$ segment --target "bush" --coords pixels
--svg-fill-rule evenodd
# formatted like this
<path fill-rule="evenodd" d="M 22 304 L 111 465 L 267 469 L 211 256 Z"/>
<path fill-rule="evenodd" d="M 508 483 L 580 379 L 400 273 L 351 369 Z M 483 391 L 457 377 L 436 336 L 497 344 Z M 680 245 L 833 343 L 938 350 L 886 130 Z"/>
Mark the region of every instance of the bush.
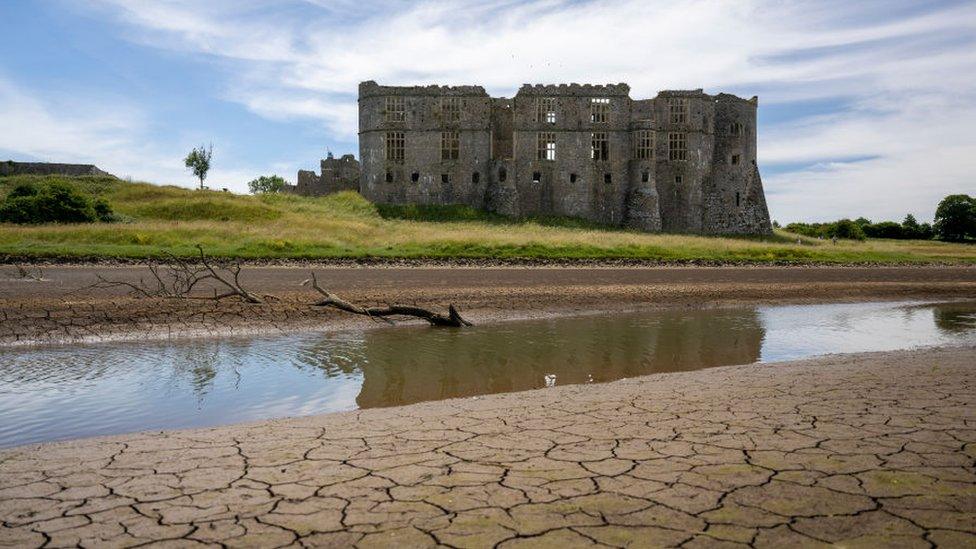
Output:
<path fill-rule="evenodd" d="M 828 236 L 832 238 L 836 237 L 836 238 L 856 240 L 865 240 L 866 236 L 862 228 L 857 224 L 849 219 L 842 219 L 832 225 L 828 230 Z"/>
<path fill-rule="evenodd" d="M 12 189 L 0 205 L 0 222 L 6 222 L 22 224 L 56 223 L 82 223 L 100 221 L 112 221 L 113 213 L 109 204 L 102 199 L 94 199 L 66 181 L 54 180 L 40 185 L 25 183 L 19 184 Z"/>
<path fill-rule="evenodd" d="M 874 224 L 869 224 L 862 226 L 862 230 L 867 237 L 876 238 L 900 239 L 904 237 L 903 226 L 891 221 L 885 221 Z"/>
<path fill-rule="evenodd" d="M 282 191 L 286 184 L 285 180 L 279 176 L 275 175 L 269 176 L 261 176 L 258 178 L 253 180 L 248 183 L 249 189 L 252 194 L 273 193 L 278 193 Z"/>

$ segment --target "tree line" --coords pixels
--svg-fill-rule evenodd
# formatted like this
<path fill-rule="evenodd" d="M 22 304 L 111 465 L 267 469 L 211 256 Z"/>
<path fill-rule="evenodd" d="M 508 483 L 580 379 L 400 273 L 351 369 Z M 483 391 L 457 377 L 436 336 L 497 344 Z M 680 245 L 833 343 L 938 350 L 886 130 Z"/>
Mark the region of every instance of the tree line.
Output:
<path fill-rule="evenodd" d="M 913 215 L 908 214 L 901 223 L 890 221 L 873 222 L 863 216 L 854 220 L 844 218 L 835 222 L 813 223 L 790 223 L 784 227 L 787 231 L 814 238 L 863 240 L 867 238 L 907 239 L 929 240 L 934 239 L 959 242 L 976 239 L 976 198 L 963 194 L 946 196 L 937 207 L 933 223 L 919 223 Z"/>

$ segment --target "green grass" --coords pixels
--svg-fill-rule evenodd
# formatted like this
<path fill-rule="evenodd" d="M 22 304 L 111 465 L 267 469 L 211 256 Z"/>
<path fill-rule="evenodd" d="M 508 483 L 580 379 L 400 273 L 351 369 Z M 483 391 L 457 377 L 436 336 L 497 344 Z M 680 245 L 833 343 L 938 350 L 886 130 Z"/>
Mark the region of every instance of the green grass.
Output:
<path fill-rule="evenodd" d="M 375 206 L 352 191 L 314 198 L 289 195 L 249 196 L 122 181 L 103 177 L 68 178 L 91 194 L 106 198 L 125 223 L 108 224 L 50 225 L 30 226 L 0 225 L 0 255 L 19 257 L 94 257 L 145 258 L 168 252 L 191 256 L 198 242 L 213 256 L 249 258 L 424 258 L 641 259 L 662 261 L 872 263 L 920 263 L 939 262 L 976 264 L 976 246 L 928 241 L 873 240 L 833 244 L 782 232 L 769 237 L 728 238 L 646 233 L 605 227 L 577 219 L 542 218 L 517 221 L 461 206 Z M 0 198 L 19 181 L 46 179 L 32 176 L 0 177 Z"/>

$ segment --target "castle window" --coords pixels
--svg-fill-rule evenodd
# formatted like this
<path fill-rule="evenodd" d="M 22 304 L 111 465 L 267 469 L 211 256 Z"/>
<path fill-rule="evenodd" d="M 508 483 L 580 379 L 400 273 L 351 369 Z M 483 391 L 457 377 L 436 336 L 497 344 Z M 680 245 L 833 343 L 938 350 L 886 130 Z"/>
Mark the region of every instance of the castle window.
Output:
<path fill-rule="evenodd" d="M 391 171 L 387 171 L 385 175 L 385 181 L 388 183 L 392 183 L 394 179 L 393 174 Z"/>
<path fill-rule="evenodd" d="M 604 176 L 604 180 L 605 184 L 611 184 L 612 182 L 612 174 L 610 173 L 605 173 Z"/>
<path fill-rule="evenodd" d="M 552 161 L 556 160 L 556 148 L 555 133 L 551 132 L 539 132 L 537 140 L 537 160 L 543 160 Z"/>
<path fill-rule="evenodd" d="M 442 161 L 453 160 L 459 160 L 459 132 L 455 131 L 446 131 L 441 133 L 441 157 Z"/>
<path fill-rule="evenodd" d="M 505 168 L 500 168 L 498 178 L 500 182 L 505 182 L 507 179 L 507 172 Z"/>
<path fill-rule="evenodd" d="M 635 158 L 639 160 L 648 160 L 653 158 L 653 154 L 654 132 L 651 130 L 640 130 L 635 133 L 635 145 L 634 143 Z"/>
<path fill-rule="evenodd" d="M 411 181 L 415 183 L 419 181 L 419 173 L 415 172 L 411 174 Z"/>
<path fill-rule="evenodd" d="M 473 172 L 472 175 L 472 183 L 477 184 L 480 182 L 480 173 L 478 172 Z"/>
<path fill-rule="evenodd" d="M 649 182 L 649 172 L 645 170 L 645 171 L 642 172 L 641 177 L 641 181 L 645 183 Z"/>
<path fill-rule="evenodd" d="M 591 123 L 607 123 L 609 115 L 610 98 L 591 98 Z"/>
<path fill-rule="evenodd" d="M 555 98 L 549 97 L 537 98 L 537 121 L 545 123 L 552 124 L 556 122 L 556 102 Z"/>
<path fill-rule="evenodd" d="M 676 175 L 674 180 L 676 185 L 678 185 L 682 184 L 683 180 L 682 176 L 680 175 Z"/>
<path fill-rule="evenodd" d="M 386 145 L 386 160 L 393 162 L 403 162 L 405 157 L 405 143 L 404 132 L 387 132 L 385 137 Z"/>
<path fill-rule="evenodd" d="M 440 107 L 443 121 L 460 121 L 460 102 L 459 98 L 453 97 L 440 98 Z"/>
<path fill-rule="evenodd" d="M 595 132 L 591 134 L 591 159 L 595 161 L 605 161 L 609 160 L 609 143 L 606 132 Z"/>
<path fill-rule="evenodd" d="M 541 173 L 539 172 L 533 172 L 532 179 L 534 184 L 535 183 L 539 183 L 541 180 Z"/>
<path fill-rule="evenodd" d="M 403 122 L 405 119 L 405 114 L 404 97 L 386 97 L 386 103 L 385 118 L 387 122 Z"/>
<path fill-rule="evenodd" d="M 450 181 L 449 174 L 448 174 L 444 173 L 446 174 L 441 174 L 441 182 L 445 184 L 449 183 Z"/>
<path fill-rule="evenodd" d="M 740 199 L 740 193 L 738 192 L 737 191 L 735 195 L 736 197 L 736 207 L 740 207 L 741 204 Z"/>
<path fill-rule="evenodd" d="M 738 165 L 740 162 L 740 155 L 738 154 L 732 154 L 731 157 L 730 161 L 731 165 Z"/>
<path fill-rule="evenodd" d="M 687 134 L 680 132 L 671 132 L 669 135 L 669 160 L 674 161 L 683 161 L 687 159 Z"/>
<path fill-rule="evenodd" d="M 688 118 L 688 102 L 687 98 L 673 97 L 668 99 L 669 112 L 670 116 L 670 122 L 673 124 L 682 124 L 687 122 Z"/>
<path fill-rule="evenodd" d="M 739 122 L 734 122 L 730 124 L 729 131 L 730 135 L 734 136 L 738 136 L 742 135 L 742 126 Z"/>
<path fill-rule="evenodd" d="M 572 183 L 576 183 L 578 177 L 576 173 L 571 173 L 570 176 L 570 182 Z"/>

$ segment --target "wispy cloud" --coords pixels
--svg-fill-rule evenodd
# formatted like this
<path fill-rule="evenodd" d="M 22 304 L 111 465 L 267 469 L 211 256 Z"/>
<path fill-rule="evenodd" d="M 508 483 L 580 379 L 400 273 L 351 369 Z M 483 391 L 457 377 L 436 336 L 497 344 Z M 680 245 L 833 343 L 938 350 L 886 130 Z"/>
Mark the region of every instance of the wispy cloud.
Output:
<path fill-rule="evenodd" d="M 845 213 L 895 217 L 909 211 L 929 219 L 939 197 L 967 185 L 976 151 L 976 135 L 967 130 L 976 120 L 976 5 L 971 2 L 846 1 L 776 2 L 763 0 L 650 2 L 646 0 L 495 0 L 475 1 L 314 0 L 290 3 L 266 0 L 161 0 L 150 3 L 132 0 L 92 0 L 91 7 L 116 22 L 127 40 L 211 62 L 227 80 L 214 93 L 270 120 L 315 120 L 340 139 L 356 139 L 356 85 L 367 78 L 386 83 L 479 83 L 495 94 L 511 94 L 522 82 L 629 82 L 635 96 L 650 96 L 664 88 L 698 88 L 761 96 L 760 105 L 788 106 L 800 101 L 835 102 L 837 108 L 807 116 L 802 111 L 761 128 L 760 161 L 774 173 L 767 183 L 772 214 L 782 220 L 826 218 Z"/>

